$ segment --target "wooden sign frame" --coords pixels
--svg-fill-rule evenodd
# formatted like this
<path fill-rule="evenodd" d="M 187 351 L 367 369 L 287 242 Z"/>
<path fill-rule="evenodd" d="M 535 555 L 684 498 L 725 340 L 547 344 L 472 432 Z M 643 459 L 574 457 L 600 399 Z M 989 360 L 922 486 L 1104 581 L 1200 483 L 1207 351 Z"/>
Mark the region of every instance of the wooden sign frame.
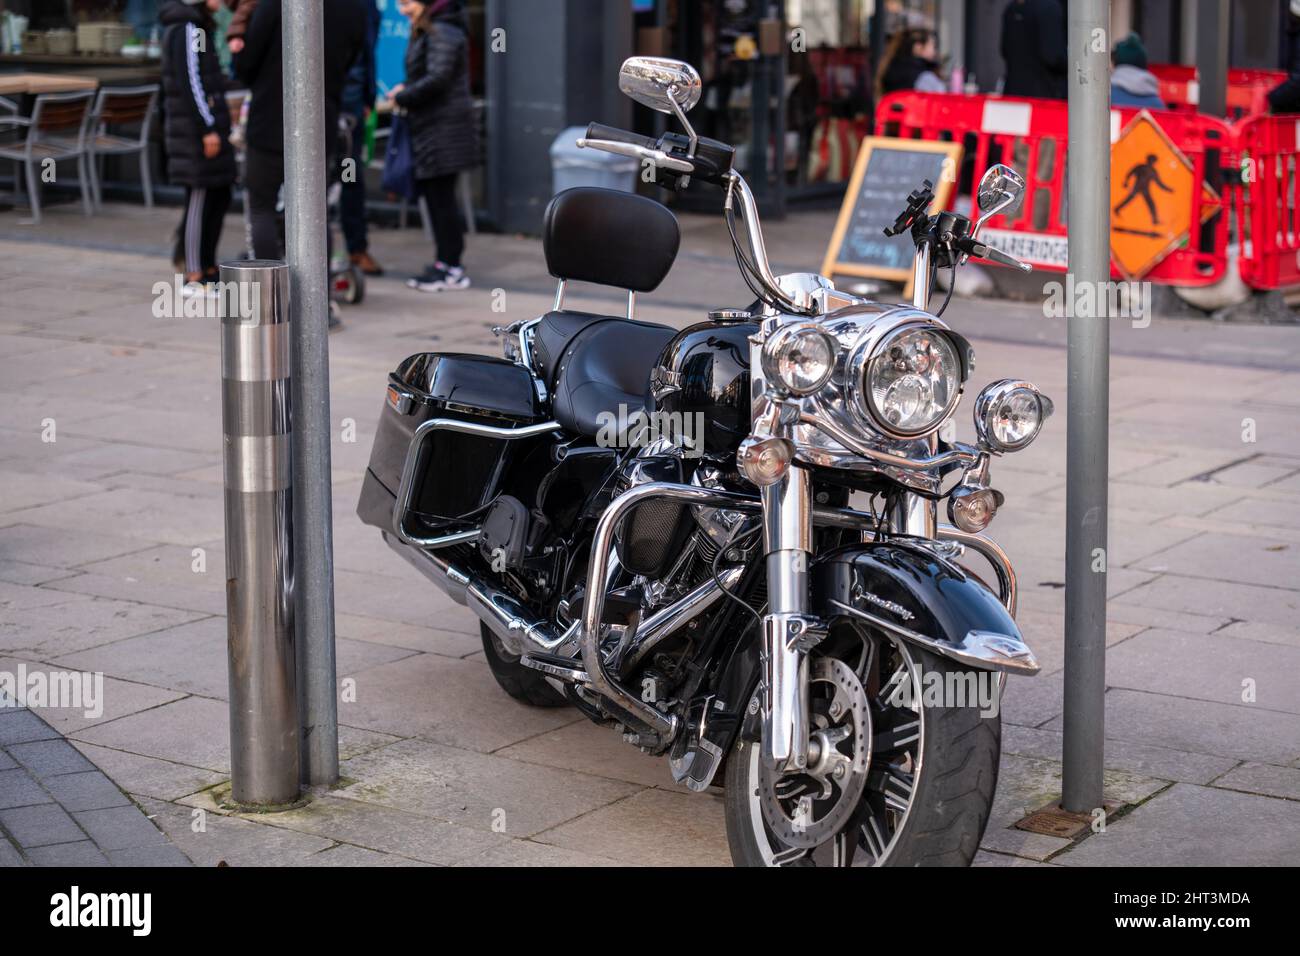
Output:
<path fill-rule="evenodd" d="M 894 148 L 900 151 L 941 153 L 949 157 L 953 171 L 960 171 L 963 154 L 963 143 L 871 136 L 862 141 L 841 209 L 820 272 L 827 277 L 838 275 L 906 281 L 912 279 L 912 268 L 898 269 L 837 261 L 844 237 L 851 222 L 864 176 L 873 150 Z M 941 177 L 936 186 L 935 198 L 928 212 L 932 215 L 946 207 L 956 184 L 956 174 L 950 179 Z M 920 187 L 921 181 L 919 177 L 915 187 Z M 903 212 L 901 203 L 898 212 Z"/>

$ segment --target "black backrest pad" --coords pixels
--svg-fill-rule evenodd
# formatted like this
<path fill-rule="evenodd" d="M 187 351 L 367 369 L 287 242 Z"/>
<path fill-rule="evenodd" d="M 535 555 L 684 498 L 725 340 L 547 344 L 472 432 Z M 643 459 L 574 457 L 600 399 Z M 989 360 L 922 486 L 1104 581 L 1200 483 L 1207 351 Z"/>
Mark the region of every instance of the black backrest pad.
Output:
<path fill-rule="evenodd" d="M 558 193 L 548 205 L 543 222 L 543 242 L 549 272 L 553 277 L 607 285 L 647 293 L 655 289 L 669 272 L 679 248 L 680 234 L 676 216 L 659 202 L 631 193 L 592 187 L 578 187 Z"/>

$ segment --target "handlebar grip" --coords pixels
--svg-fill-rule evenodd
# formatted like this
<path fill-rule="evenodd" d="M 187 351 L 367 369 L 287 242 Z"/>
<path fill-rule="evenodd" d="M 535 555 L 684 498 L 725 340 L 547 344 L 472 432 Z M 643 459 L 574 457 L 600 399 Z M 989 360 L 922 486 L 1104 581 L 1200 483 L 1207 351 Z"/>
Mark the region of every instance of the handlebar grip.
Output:
<path fill-rule="evenodd" d="M 598 123 L 593 122 L 587 127 L 586 138 L 594 140 L 601 140 L 624 143 L 649 149 L 656 149 L 659 142 L 654 138 Z"/>

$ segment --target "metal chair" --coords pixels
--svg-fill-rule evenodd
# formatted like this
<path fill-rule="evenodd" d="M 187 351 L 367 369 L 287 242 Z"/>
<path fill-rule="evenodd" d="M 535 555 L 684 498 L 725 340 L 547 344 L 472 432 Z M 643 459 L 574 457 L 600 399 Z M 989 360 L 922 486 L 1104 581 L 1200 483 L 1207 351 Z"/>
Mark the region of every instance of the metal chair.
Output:
<path fill-rule="evenodd" d="M 78 167 L 78 176 L 85 216 L 93 215 L 88 139 L 89 121 L 94 92 L 88 90 L 80 92 L 38 95 L 35 99 L 31 116 L 0 115 L 0 127 L 26 128 L 27 135 L 17 142 L 0 144 L 0 159 L 13 159 L 15 166 L 15 193 L 20 181 L 17 170 L 20 163 L 24 169 L 26 184 L 34 222 L 41 222 L 39 185 L 43 176 L 37 176 L 37 166 L 52 168 L 57 162 L 76 159 Z"/>
<path fill-rule="evenodd" d="M 100 88 L 90 117 L 88 145 L 91 156 L 91 169 L 94 201 L 97 208 L 102 206 L 102 156 L 138 154 L 145 206 L 152 209 L 153 199 L 149 151 L 149 137 L 160 87 L 156 84 L 128 87 Z M 138 127 L 138 134 L 122 134 L 122 128 Z"/>

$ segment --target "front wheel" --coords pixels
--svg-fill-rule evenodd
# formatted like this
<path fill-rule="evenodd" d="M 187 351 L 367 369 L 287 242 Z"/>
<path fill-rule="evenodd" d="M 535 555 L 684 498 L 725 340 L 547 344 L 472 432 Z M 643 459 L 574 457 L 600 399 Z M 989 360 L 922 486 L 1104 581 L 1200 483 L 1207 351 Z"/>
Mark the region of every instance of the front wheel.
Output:
<path fill-rule="evenodd" d="M 996 673 L 971 670 L 903 642 L 852 630 L 853 637 L 824 643 L 835 648 L 810 660 L 810 754 L 806 773 L 778 773 L 767 768 L 761 758 L 761 742 L 739 736 L 728 758 L 725 782 L 726 827 L 733 861 L 738 866 L 879 866 L 970 865 L 991 813 L 1000 753 L 999 691 Z"/>

